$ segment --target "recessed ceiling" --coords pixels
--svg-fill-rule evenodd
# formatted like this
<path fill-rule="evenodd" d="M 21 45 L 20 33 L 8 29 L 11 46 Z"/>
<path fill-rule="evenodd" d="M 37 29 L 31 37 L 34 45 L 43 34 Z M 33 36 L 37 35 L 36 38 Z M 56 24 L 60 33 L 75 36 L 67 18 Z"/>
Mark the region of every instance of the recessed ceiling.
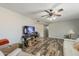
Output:
<path fill-rule="evenodd" d="M 42 18 L 41 16 L 46 14 L 47 13 L 43 12 L 44 10 L 51 9 L 51 8 L 54 9 L 54 8 L 57 9 L 62 8 L 65 10 L 62 12 L 62 16 L 61 17 L 57 17 L 57 19 L 52 21 L 53 22 L 57 21 L 66 20 L 75 19 L 79 19 L 79 15 L 78 17 L 79 13 L 79 6 L 78 8 L 79 4 L 77 3 L 1 3 L 0 6 L 11 10 L 21 14 L 25 16 L 27 16 L 33 19 L 42 21 L 47 22 L 52 22 L 48 20 L 46 18 Z"/>

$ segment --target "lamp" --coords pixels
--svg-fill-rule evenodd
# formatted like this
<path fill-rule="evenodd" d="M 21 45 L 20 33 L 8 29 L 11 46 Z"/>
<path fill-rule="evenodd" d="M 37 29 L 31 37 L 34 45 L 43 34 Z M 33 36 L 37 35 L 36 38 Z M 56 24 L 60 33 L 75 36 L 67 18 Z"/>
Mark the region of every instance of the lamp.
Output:
<path fill-rule="evenodd" d="M 70 30 L 68 34 L 69 34 L 69 38 L 71 39 L 73 34 L 74 34 L 76 33 L 72 30 Z"/>

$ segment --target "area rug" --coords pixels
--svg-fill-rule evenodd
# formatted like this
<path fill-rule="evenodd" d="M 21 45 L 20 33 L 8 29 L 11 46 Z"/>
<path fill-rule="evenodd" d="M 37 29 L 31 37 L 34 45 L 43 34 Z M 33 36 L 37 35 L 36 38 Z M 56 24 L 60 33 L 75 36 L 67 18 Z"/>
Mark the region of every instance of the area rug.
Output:
<path fill-rule="evenodd" d="M 63 44 L 64 40 L 63 39 L 55 38 L 47 38 L 49 39 L 45 39 L 41 41 L 37 44 L 34 46 L 25 48 L 25 52 L 29 53 L 30 54 L 36 55 L 39 56 L 37 55 L 42 56 L 63 56 L 64 55 L 63 48 Z"/>

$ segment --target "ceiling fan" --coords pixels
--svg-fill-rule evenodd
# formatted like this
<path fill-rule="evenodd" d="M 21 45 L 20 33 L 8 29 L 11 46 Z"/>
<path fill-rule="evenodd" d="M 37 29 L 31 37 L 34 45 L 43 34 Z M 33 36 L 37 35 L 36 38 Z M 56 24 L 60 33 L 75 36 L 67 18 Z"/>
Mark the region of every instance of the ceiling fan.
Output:
<path fill-rule="evenodd" d="M 54 19 L 55 21 L 56 17 L 58 17 L 62 16 L 61 12 L 65 9 L 61 8 L 57 10 L 53 9 L 44 10 L 44 12 L 48 13 L 47 14 L 40 17 L 53 18 L 50 20 Z"/>

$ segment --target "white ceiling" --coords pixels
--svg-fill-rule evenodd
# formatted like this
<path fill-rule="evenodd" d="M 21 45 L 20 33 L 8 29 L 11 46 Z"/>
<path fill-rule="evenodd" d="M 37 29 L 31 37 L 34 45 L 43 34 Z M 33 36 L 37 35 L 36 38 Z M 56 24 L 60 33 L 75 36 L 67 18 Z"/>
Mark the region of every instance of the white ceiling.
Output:
<path fill-rule="evenodd" d="M 58 3 L 4 3 L 0 4 L 1 7 L 4 7 L 11 10 L 21 14 L 25 16 L 27 16 L 31 18 L 36 20 L 40 20 L 46 22 L 52 22 L 50 21 L 45 18 L 40 17 L 46 14 L 46 13 L 42 11 L 45 10 L 53 8 L 52 9 L 54 8 L 57 9 L 63 8 L 65 10 L 62 12 L 62 16 L 61 17 L 57 17 L 57 19 L 52 21 L 53 22 L 58 21 L 65 20 L 78 19 L 79 19 L 79 15 L 78 17 L 79 13 L 79 6 L 78 8 L 79 4 L 77 3 L 60 3 L 62 4 Z"/>

